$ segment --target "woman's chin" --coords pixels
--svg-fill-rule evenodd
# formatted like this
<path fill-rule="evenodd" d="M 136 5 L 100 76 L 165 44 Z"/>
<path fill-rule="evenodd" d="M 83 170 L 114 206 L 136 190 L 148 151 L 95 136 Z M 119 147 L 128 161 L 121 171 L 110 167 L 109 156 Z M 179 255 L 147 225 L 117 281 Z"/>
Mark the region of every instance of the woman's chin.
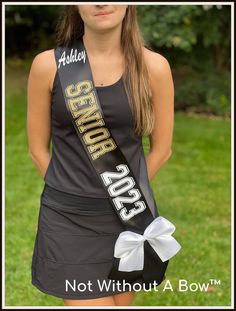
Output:
<path fill-rule="evenodd" d="M 115 28 L 117 26 L 112 23 L 98 23 L 94 29 L 95 30 L 98 32 L 104 32 L 108 31 L 108 32 Z"/>

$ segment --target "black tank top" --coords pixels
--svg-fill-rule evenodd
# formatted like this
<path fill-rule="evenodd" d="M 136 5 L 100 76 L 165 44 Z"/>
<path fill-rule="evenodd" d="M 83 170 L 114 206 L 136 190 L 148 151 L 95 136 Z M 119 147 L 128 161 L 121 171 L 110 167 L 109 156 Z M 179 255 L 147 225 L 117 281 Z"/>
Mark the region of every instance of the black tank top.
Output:
<path fill-rule="evenodd" d="M 80 196 L 108 198 L 108 195 L 104 189 L 81 143 L 73 125 L 65 103 L 59 79 L 58 72 L 56 72 L 52 90 L 51 105 L 51 123 L 52 145 L 52 154 L 44 179 L 46 184 L 58 190 Z M 144 160 L 144 153 L 142 143 L 142 137 L 138 136 L 134 133 L 132 112 L 125 91 L 122 76 L 117 82 L 111 85 L 102 87 L 96 87 L 97 92 L 104 115 L 105 122 L 126 158 L 138 182 L 140 177 L 140 163 L 143 159 L 142 172 L 147 183 L 148 183 L 146 163 Z"/>

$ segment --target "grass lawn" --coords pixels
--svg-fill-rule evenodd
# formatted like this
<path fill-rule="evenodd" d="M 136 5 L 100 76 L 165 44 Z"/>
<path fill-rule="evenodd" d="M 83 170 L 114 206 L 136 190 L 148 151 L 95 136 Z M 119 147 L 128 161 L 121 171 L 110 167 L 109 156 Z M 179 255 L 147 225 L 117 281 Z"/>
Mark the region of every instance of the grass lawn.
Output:
<path fill-rule="evenodd" d="M 190 116 L 180 113 L 176 113 L 173 146 L 173 154 L 169 160 L 160 170 L 152 181 L 151 185 L 155 195 L 160 214 L 175 224 L 176 228 L 174 235 L 182 247 L 181 251 L 170 260 L 166 275 L 174 290 L 164 289 L 166 281 L 157 287 L 158 292 L 136 292 L 133 306 L 230 306 L 230 275 L 231 271 L 230 250 L 230 121 L 203 117 Z M 31 285 L 31 259 L 36 231 L 39 206 L 39 199 L 43 185 L 43 181 L 29 157 L 26 132 L 26 89 L 27 65 L 23 72 L 16 67 L 9 66 L 6 79 L 6 149 L 5 153 L 6 161 L 6 172 L 5 176 L 6 188 L 5 198 L 6 260 L 6 277 L 5 282 L 7 306 L 63 306 L 62 300 L 42 293 Z M 207 291 L 178 291 L 178 283 L 181 278 L 189 283 L 208 283 L 210 279 L 220 280 L 220 285 L 210 285 Z M 149 147 L 148 141 L 144 137 L 143 143 L 146 154 Z"/>

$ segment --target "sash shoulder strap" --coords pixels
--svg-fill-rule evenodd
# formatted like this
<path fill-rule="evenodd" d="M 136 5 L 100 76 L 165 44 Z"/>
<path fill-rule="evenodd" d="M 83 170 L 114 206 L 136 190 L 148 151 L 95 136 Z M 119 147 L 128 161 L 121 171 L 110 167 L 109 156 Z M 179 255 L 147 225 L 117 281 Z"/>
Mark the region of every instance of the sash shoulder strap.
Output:
<path fill-rule="evenodd" d="M 106 124 L 94 83 L 88 58 L 82 39 L 74 42 L 72 48 L 59 48 L 55 49 L 55 54 L 59 76 L 66 105 L 76 131 L 91 162 L 103 186 L 116 213 L 126 229 L 132 230 L 138 233 L 143 233 L 146 227 L 153 221 L 154 217 L 155 201 L 152 194 L 145 184 L 144 178 L 142 176 L 142 190 L 130 166 Z M 147 203 L 146 196 L 152 205 L 152 210 Z M 147 193 L 145 198 L 143 190 Z"/>
<path fill-rule="evenodd" d="M 180 246 L 171 235 L 175 228 L 170 222 L 160 216 L 155 218 L 156 205 L 151 187 L 145 177 L 145 169 L 144 154 L 142 154 L 140 164 L 141 174 L 138 182 L 128 162 L 106 124 L 94 83 L 88 57 L 82 39 L 74 41 L 72 48 L 55 48 L 55 56 L 61 85 L 65 102 L 74 127 L 92 165 L 99 178 L 118 217 L 127 231 L 122 232 L 116 242 L 113 261 L 110 273 L 108 277 L 114 280 L 125 280 L 130 283 L 142 278 L 145 284 L 155 280 L 160 284 L 165 278 L 165 272 L 170 258 L 179 250 Z"/>

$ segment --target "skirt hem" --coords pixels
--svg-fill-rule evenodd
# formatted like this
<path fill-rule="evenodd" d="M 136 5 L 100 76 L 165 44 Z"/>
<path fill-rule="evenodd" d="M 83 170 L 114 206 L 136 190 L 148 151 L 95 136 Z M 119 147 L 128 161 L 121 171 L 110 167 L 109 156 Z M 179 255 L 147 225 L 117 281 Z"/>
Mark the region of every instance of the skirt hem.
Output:
<path fill-rule="evenodd" d="M 83 300 L 88 299 L 93 299 L 100 298 L 108 296 L 110 296 L 126 292 L 131 292 L 130 290 L 116 291 L 110 291 L 102 292 L 99 294 L 92 294 L 86 297 L 84 296 L 75 296 L 59 294 L 53 291 L 47 290 L 42 287 L 34 280 L 31 281 L 32 285 L 33 285 L 42 292 L 46 294 L 52 295 L 58 298 L 66 299 L 70 299 L 74 300 L 83 299 Z"/>

